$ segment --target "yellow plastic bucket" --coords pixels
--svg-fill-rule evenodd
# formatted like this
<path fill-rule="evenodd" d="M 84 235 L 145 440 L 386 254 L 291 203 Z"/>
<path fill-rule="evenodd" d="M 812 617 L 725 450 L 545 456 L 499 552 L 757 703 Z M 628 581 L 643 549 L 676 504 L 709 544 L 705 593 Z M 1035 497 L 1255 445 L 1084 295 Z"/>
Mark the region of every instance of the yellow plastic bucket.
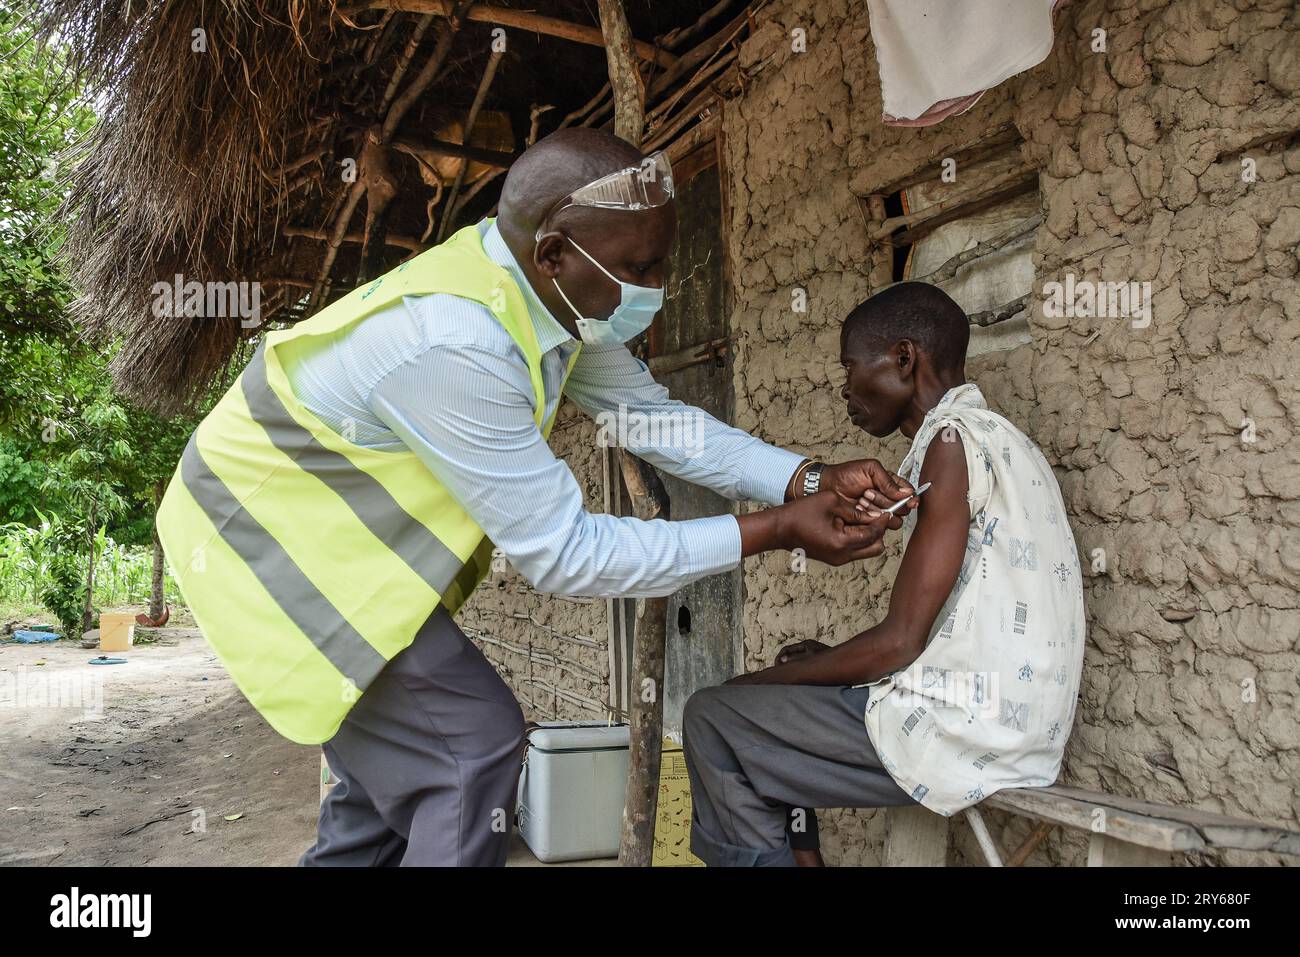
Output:
<path fill-rule="evenodd" d="M 133 644 L 135 621 L 135 614 L 125 613 L 102 613 L 100 617 L 100 650 L 109 651 L 122 651 L 129 650 Z"/>

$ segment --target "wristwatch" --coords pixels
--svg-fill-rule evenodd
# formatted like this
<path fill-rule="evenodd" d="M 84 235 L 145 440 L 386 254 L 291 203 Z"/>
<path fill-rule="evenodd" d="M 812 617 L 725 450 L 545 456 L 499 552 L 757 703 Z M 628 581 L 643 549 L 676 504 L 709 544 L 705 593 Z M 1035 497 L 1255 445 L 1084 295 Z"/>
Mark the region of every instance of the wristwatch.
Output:
<path fill-rule="evenodd" d="M 802 492 L 804 496 L 812 495 L 818 492 L 820 488 L 821 475 L 825 467 L 825 463 L 815 462 L 807 467 L 803 475 L 802 484 Z"/>

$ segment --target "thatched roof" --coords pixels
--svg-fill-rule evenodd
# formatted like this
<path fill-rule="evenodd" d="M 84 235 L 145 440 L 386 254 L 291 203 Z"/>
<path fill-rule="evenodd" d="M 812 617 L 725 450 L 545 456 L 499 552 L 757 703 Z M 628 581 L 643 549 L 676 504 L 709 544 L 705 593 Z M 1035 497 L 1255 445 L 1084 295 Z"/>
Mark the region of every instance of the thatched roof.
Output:
<path fill-rule="evenodd" d="M 163 412 L 184 408 L 238 361 L 248 342 L 269 326 L 297 321 L 346 291 L 492 209 L 501 180 L 497 174 L 530 139 L 571 123 L 602 125 L 610 120 L 605 51 L 599 45 L 597 0 L 540 0 L 472 4 L 438 0 L 380 0 L 349 4 L 328 0 L 38 0 L 48 38 L 66 48 L 73 67 L 88 84 L 101 122 L 77 153 L 65 215 L 71 231 L 65 252 L 77 290 L 73 316 L 92 338 L 121 342 L 112 372 L 122 392 Z M 689 131 L 726 87 L 747 24 L 744 0 L 623 0 L 641 58 L 653 120 L 650 137 L 671 138 Z M 261 283 L 263 326 L 242 329 L 239 318 L 156 317 L 153 287 L 180 274 L 184 281 Z M 456 148 L 473 111 L 472 152 Z M 506 51 L 494 53 L 492 42 L 505 29 Z"/>

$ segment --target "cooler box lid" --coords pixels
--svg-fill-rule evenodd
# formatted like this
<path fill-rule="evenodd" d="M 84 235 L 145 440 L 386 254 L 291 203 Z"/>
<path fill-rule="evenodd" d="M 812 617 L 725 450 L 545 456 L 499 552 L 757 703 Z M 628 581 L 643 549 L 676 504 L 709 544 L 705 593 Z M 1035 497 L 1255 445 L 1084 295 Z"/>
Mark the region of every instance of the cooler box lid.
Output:
<path fill-rule="evenodd" d="M 531 748 L 543 751 L 561 752 L 626 749 L 630 746 L 630 734 L 628 725 L 588 722 L 539 722 L 539 727 L 532 728 L 527 735 Z"/>

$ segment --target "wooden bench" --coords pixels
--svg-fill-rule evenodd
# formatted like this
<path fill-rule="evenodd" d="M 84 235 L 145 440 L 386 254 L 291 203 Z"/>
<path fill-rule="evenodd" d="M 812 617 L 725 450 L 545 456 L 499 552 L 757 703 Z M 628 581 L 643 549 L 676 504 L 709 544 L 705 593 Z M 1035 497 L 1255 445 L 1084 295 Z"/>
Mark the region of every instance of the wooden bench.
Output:
<path fill-rule="evenodd" d="M 990 866 L 1020 866 L 1053 828 L 1060 826 L 1090 832 L 1087 866 L 1167 866 L 1173 863 L 1173 854 L 1226 849 L 1300 855 L 1300 831 L 1206 812 L 1062 786 L 1002 790 L 963 812 Z M 885 866 L 945 866 L 947 856 L 949 819 L 917 806 L 887 809 Z M 1033 819 L 1039 823 L 1005 861 L 979 811 L 985 807 Z"/>

